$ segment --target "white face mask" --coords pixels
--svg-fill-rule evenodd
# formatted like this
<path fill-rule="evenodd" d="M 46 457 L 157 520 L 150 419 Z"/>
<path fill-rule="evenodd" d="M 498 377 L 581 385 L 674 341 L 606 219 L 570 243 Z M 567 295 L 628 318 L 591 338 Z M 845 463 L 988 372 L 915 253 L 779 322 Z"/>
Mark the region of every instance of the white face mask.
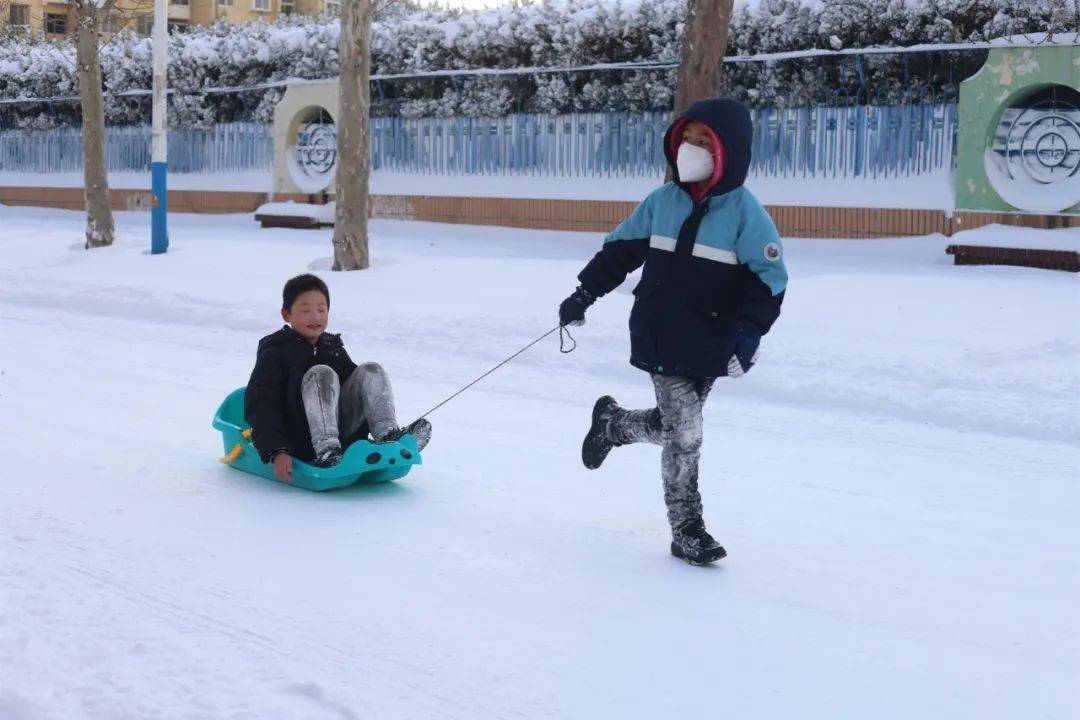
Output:
<path fill-rule="evenodd" d="M 714 159 L 712 153 L 701 147 L 684 141 L 679 147 L 677 152 L 676 165 L 680 182 L 697 182 L 711 178 L 714 168 Z"/>

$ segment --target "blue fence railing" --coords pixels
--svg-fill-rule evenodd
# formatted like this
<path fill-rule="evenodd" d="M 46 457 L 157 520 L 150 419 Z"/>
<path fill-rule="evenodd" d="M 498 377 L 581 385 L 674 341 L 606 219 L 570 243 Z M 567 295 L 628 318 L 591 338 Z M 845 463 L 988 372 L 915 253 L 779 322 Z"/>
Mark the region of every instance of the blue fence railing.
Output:
<path fill-rule="evenodd" d="M 754 111 L 755 137 L 752 172 L 759 175 L 774 176 L 874 177 L 881 176 L 917 175 L 952 166 L 957 119 L 955 103 L 934 104 L 798 108 L 781 110 L 764 108 Z"/>
<path fill-rule="evenodd" d="M 565 116 L 515 115 L 502 118 L 373 118 L 371 132 L 373 168 L 420 174 L 532 175 L 558 177 L 616 177 L 659 176 L 666 166 L 661 142 L 670 118 L 666 112 L 569 114 Z M 758 109 L 754 111 L 755 135 L 752 174 L 782 177 L 866 177 L 916 175 L 952 167 L 957 113 L 955 104 Z M 169 167 L 173 173 L 207 173 L 267 170 L 273 166 L 273 140 L 271 127 L 249 123 L 222 124 L 208 130 L 172 130 L 169 135 Z M 0 172 L 81 172 L 81 132 L 77 127 L 42 131 L 0 130 Z M 107 160 L 110 171 L 148 171 L 150 162 L 150 129 L 146 127 L 107 128 Z"/>
<path fill-rule="evenodd" d="M 558 116 L 521 114 L 500 118 L 374 118 L 372 129 L 373 168 L 402 172 L 429 172 L 443 174 L 526 174 L 567 177 L 586 176 L 637 176 L 662 174 L 665 162 L 662 149 L 662 138 L 670 119 L 669 113 L 645 112 L 641 113 L 595 113 Z"/>
<path fill-rule="evenodd" d="M 185 173 L 219 173 L 258 170 L 270 171 L 273 165 L 273 136 L 271 127 L 253 123 L 231 123 L 218 125 L 208 130 L 170 130 L 168 134 L 168 164 L 170 172 Z M 81 127 L 68 127 L 46 130 L 0 130 L 0 172 L 62 173 L 82 171 L 82 148 Z M 106 163 L 111 172 L 142 171 L 149 172 L 151 157 L 151 128 L 147 126 L 124 126 L 106 128 Z"/>

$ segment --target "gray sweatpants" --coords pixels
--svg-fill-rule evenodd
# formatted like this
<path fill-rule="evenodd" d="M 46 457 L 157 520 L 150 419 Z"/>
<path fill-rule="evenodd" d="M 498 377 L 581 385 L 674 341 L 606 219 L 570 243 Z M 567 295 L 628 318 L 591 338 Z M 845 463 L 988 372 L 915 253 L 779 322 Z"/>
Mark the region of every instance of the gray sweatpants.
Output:
<path fill-rule="evenodd" d="M 700 452 L 703 440 L 703 406 L 715 382 L 714 378 L 699 379 L 670 376 L 652 375 L 658 406 L 648 410 L 618 410 L 610 419 L 607 426 L 608 439 L 615 445 L 635 443 L 649 443 L 662 445 L 662 478 L 669 522 L 673 530 L 690 520 L 701 517 L 702 507 L 698 486 Z"/>
<path fill-rule="evenodd" d="M 301 391 L 316 456 L 334 447 L 342 447 L 342 437 L 347 440 L 366 426 L 373 437 L 378 440 L 396 428 L 396 420 L 393 393 L 388 375 L 382 367 L 375 363 L 365 363 L 357 367 L 342 386 L 334 369 L 324 365 L 315 365 L 306 372 L 302 380 Z"/>

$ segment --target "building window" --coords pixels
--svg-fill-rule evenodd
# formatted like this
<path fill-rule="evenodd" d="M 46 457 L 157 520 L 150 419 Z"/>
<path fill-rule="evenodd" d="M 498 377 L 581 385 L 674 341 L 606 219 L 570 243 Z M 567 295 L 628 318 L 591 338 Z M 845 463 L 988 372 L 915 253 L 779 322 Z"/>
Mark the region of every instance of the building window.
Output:
<path fill-rule="evenodd" d="M 10 24 L 13 26 L 29 26 L 29 6 L 25 5 L 10 5 Z"/>
<path fill-rule="evenodd" d="M 167 21 L 167 31 L 169 34 L 178 33 L 186 33 L 190 28 L 190 24 L 188 21 L 178 20 L 170 20 Z"/>
<path fill-rule="evenodd" d="M 252 0 L 252 8 L 254 11 L 269 12 L 271 11 L 271 0 Z"/>
<path fill-rule="evenodd" d="M 142 36 L 149 36 L 152 34 L 154 21 L 152 13 L 148 13 L 137 16 L 137 33 Z"/>
<path fill-rule="evenodd" d="M 170 0 L 170 5 L 183 6 L 189 6 L 191 0 Z"/>
<path fill-rule="evenodd" d="M 230 7 L 234 5 L 234 0 L 218 0 L 218 5 L 224 7 Z"/>
<path fill-rule="evenodd" d="M 281 0 L 280 6 L 280 10 L 282 14 L 290 15 L 294 13 L 295 9 L 295 0 Z"/>
<path fill-rule="evenodd" d="M 67 34 L 67 16 L 63 14 L 55 14 L 49 13 L 45 15 L 45 30 L 47 34 Z"/>

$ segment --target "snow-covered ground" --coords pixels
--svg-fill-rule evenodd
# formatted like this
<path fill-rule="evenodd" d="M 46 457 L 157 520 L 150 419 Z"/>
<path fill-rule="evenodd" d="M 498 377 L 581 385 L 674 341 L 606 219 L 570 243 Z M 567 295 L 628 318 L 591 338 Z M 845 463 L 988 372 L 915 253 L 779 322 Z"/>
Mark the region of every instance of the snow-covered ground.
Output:
<path fill-rule="evenodd" d="M 272 171 L 266 170 L 213 173 L 171 173 L 168 177 L 169 190 L 245 191 L 270 193 L 273 188 Z M 44 173 L 0 171 L 0 187 L 43 187 L 80 188 L 84 186 L 83 172 Z M 150 190 L 150 172 L 110 172 L 108 180 L 112 189 Z"/>
<path fill-rule="evenodd" d="M 238 473 L 216 463 L 222 449 L 209 420 L 224 393 L 245 382 L 259 337 L 277 327 L 280 285 L 289 275 L 314 268 L 332 287 L 331 329 L 342 332 L 354 358 L 381 361 L 393 375 L 403 420 L 412 417 L 555 324 L 555 309 L 601 236 L 383 221 L 373 223 L 373 270 L 330 274 L 329 231 L 259 230 L 250 216 L 172 216 L 170 253 L 148 256 L 148 215 L 120 213 L 121 245 L 85 253 L 80 213 L 0 207 L 0 701 L 2 720 L 454 718 L 759 718 L 763 719 L 1072 718 L 1080 704 L 1080 571 L 1076 524 L 1080 509 L 1080 295 L 1077 275 L 1018 268 L 952 267 L 942 237 L 878 241 L 787 241 L 792 280 L 782 318 L 764 342 L 761 364 L 744 379 L 720 382 L 707 408 L 702 483 L 708 523 L 731 555 L 714 569 L 691 568 L 669 557 L 655 447 L 619 448 L 598 473 L 580 468 L 578 446 L 594 397 L 609 391 L 628 406 L 649 404 L 649 381 L 626 363 L 629 284 L 593 308 L 571 356 L 548 340 L 432 416 L 436 433 L 422 466 L 396 485 L 316 495 Z"/>
<path fill-rule="evenodd" d="M 428 176 L 409 173 L 374 171 L 371 176 L 371 192 L 379 194 L 466 197 L 504 197 L 517 198 L 617 200 L 639 201 L 663 182 L 662 176 L 632 178 L 473 175 Z M 781 205 L 820 205 L 838 207 L 877 207 L 951 210 L 955 205 L 951 174 L 947 170 L 908 177 L 852 178 L 803 177 L 797 178 L 752 176 L 747 184 L 762 203 Z M 169 189 L 270 192 L 273 188 L 270 172 L 171 174 L 169 178 Z M 0 187 L 83 187 L 82 173 L 24 173 L 0 172 Z M 109 181 L 112 188 L 150 189 L 150 173 L 111 173 Z"/>

